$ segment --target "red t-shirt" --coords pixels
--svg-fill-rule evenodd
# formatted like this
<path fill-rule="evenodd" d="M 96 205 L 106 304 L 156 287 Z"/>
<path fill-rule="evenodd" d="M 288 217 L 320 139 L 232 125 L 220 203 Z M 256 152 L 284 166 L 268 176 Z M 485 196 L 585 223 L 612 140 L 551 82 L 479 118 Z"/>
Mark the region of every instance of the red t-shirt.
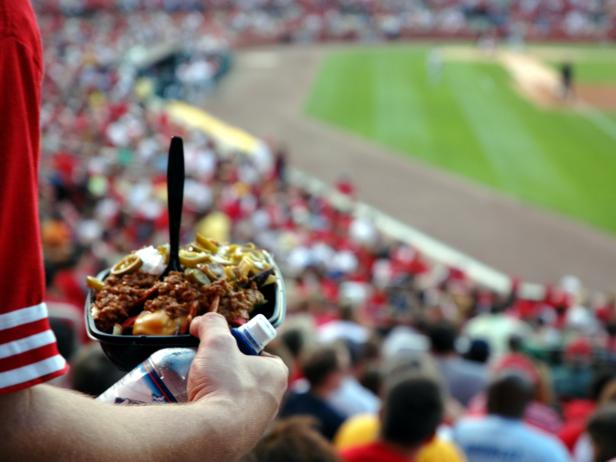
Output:
<path fill-rule="evenodd" d="M 40 92 L 43 69 L 42 49 L 39 30 L 30 2 L 22 0 L 0 0 L 0 140 L 2 144 L 0 148 L 0 393 L 12 392 L 61 375 L 66 369 L 66 362 L 58 353 L 54 334 L 49 328 L 46 306 L 43 302 L 44 290 L 44 275 L 38 214 L 38 184 Z"/>
<path fill-rule="evenodd" d="M 345 462 L 411 462 L 413 461 L 400 453 L 395 451 L 385 443 L 380 441 L 367 444 L 342 451 L 341 456 Z"/>

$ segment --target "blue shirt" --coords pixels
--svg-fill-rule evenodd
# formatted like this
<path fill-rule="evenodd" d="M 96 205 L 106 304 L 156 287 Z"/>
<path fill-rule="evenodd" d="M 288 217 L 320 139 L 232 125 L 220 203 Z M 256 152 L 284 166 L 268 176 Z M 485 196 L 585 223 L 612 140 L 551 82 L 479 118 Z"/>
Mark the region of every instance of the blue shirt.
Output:
<path fill-rule="evenodd" d="M 333 408 L 345 417 L 367 413 L 377 414 L 380 408 L 380 401 L 377 396 L 365 388 L 354 378 L 350 377 L 346 377 L 338 389 L 330 395 L 327 401 Z"/>
<path fill-rule="evenodd" d="M 464 452 L 469 462 L 567 462 L 571 460 L 567 451 L 561 442 L 552 436 L 530 427 L 521 420 L 511 419 L 492 415 L 474 419 L 463 419 L 454 427 L 452 436 L 454 440 Z"/>
<path fill-rule="evenodd" d="M 279 417 L 286 417 L 296 415 L 305 415 L 312 416 L 317 419 L 320 425 L 320 431 L 327 439 L 332 440 L 341 424 L 346 419 L 326 402 L 309 391 L 300 393 L 292 391 L 288 395 L 285 400 L 280 411 Z"/>

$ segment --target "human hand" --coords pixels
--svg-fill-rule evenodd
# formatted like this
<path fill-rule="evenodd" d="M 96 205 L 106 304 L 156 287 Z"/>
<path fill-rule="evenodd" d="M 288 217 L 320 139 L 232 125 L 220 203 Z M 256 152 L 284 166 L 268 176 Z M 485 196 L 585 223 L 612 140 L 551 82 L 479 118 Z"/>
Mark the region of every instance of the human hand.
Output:
<path fill-rule="evenodd" d="M 191 334 L 200 338 L 200 344 L 189 373 L 187 389 L 189 401 L 195 401 L 207 396 L 227 398 L 241 406 L 259 406 L 261 411 L 274 415 L 280 404 L 287 386 L 288 370 L 280 358 L 265 354 L 258 356 L 249 356 L 241 353 L 224 317 L 215 313 L 208 313 L 193 320 L 190 327 Z"/>

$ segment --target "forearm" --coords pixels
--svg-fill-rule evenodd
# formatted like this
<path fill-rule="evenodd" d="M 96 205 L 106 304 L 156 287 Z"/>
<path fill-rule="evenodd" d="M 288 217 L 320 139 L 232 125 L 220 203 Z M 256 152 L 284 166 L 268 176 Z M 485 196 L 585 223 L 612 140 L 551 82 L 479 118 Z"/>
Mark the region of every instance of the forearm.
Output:
<path fill-rule="evenodd" d="M 79 394 L 47 386 L 37 386 L 30 390 L 0 397 L 2 440 L 2 453 L 8 455 L 8 460 L 46 461 L 50 460 L 102 462 L 128 461 L 133 462 L 151 462 L 172 460 L 217 462 L 237 460 L 256 443 L 270 416 L 257 412 L 242 413 L 237 402 L 217 396 L 204 398 L 198 402 L 180 405 L 126 406 L 114 406 L 98 402 Z"/>

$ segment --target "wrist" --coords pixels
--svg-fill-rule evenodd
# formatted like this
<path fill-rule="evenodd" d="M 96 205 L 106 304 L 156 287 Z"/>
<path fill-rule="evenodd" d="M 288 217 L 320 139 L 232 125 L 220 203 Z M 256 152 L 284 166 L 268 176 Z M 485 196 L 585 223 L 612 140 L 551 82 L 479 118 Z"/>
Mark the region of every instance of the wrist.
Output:
<path fill-rule="evenodd" d="M 245 416 L 252 418 L 256 415 L 262 416 L 260 420 L 273 419 L 277 413 L 280 405 L 280 402 L 275 395 L 265 390 L 247 390 L 232 392 L 225 390 L 216 390 L 204 396 L 196 395 L 191 401 L 209 406 L 214 406 L 227 412 L 229 416 L 235 419 Z"/>
<path fill-rule="evenodd" d="M 215 391 L 194 402 L 202 414 L 210 417 L 215 424 L 216 440 L 221 442 L 227 457 L 220 460 L 234 460 L 244 455 L 253 448 L 262 436 L 269 424 L 276 416 L 278 409 L 278 401 L 266 393 L 255 393 L 250 396 L 246 393 L 237 393 L 233 394 L 223 391 Z"/>
<path fill-rule="evenodd" d="M 254 408 L 264 411 L 269 409 L 272 413 L 276 413 L 281 403 L 280 397 L 266 387 L 253 386 L 249 387 L 234 389 L 220 388 L 214 391 L 198 390 L 199 391 L 192 390 L 188 397 L 190 402 L 208 402 L 234 409 L 239 412 L 246 412 Z"/>

